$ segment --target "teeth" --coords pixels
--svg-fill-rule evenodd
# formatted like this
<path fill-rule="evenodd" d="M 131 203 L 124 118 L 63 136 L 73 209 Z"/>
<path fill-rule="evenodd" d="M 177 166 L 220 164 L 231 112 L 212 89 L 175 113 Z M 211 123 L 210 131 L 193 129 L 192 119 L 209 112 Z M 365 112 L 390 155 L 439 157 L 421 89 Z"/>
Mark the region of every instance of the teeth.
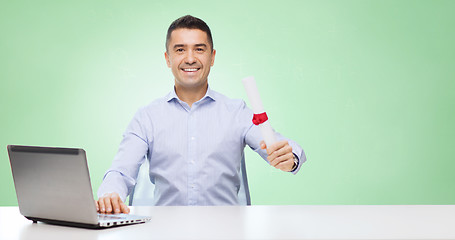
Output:
<path fill-rule="evenodd" d="M 193 69 L 182 69 L 186 72 L 191 72 L 199 70 L 196 68 L 191 68 Z"/>

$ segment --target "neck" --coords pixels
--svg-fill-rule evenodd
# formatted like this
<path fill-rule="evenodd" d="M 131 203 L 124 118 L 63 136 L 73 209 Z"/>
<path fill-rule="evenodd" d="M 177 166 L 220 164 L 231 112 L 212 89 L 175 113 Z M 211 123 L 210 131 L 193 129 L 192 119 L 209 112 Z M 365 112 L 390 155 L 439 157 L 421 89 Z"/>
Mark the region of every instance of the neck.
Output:
<path fill-rule="evenodd" d="M 184 101 L 185 102 L 191 107 L 193 103 L 197 102 L 198 101 L 204 97 L 206 93 L 208 88 L 208 84 L 206 83 L 200 87 L 194 88 L 186 88 L 182 86 L 177 84 L 175 85 L 175 89 L 176 93 L 180 100 Z"/>

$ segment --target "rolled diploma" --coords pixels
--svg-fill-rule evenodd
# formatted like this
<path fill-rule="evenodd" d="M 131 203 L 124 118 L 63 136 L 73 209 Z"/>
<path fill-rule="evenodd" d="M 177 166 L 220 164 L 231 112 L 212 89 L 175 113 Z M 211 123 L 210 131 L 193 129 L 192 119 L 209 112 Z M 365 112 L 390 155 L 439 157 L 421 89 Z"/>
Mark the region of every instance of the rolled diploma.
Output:
<path fill-rule="evenodd" d="M 256 84 L 254 77 L 247 77 L 242 80 L 254 114 L 260 114 L 265 112 L 264 109 Z M 275 143 L 276 141 L 275 133 L 274 132 L 269 121 L 269 119 L 261 124 L 259 124 L 259 126 L 265 142 L 267 146 L 268 147 Z"/>

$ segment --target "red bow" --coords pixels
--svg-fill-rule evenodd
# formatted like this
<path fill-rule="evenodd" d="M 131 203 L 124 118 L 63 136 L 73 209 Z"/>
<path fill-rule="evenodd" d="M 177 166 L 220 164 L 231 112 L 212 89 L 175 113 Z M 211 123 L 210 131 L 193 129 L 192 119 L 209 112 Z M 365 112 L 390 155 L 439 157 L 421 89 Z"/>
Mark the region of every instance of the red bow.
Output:
<path fill-rule="evenodd" d="M 256 125 L 262 124 L 263 123 L 267 121 L 268 119 L 267 114 L 265 112 L 258 114 L 254 114 L 253 117 L 252 122 Z"/>

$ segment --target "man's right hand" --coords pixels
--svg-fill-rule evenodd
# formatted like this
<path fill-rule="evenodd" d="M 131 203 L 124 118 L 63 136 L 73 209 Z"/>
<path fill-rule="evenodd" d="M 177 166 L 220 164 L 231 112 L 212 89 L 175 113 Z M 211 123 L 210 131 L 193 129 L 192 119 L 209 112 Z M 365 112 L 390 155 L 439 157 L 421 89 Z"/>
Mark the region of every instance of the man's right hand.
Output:
<path fill-rule="evenodd" d="M 126 204 L 121 200 L 119 194 L 114 192 L 115 193 L 107 193 L 105 194 L 101 197 L 96 202 L 97 211 L 100 213 L 114 213 L 118 214 L 119 213 L 123 213 L 127 214 L 131 211 L 130 210 Z"/>

